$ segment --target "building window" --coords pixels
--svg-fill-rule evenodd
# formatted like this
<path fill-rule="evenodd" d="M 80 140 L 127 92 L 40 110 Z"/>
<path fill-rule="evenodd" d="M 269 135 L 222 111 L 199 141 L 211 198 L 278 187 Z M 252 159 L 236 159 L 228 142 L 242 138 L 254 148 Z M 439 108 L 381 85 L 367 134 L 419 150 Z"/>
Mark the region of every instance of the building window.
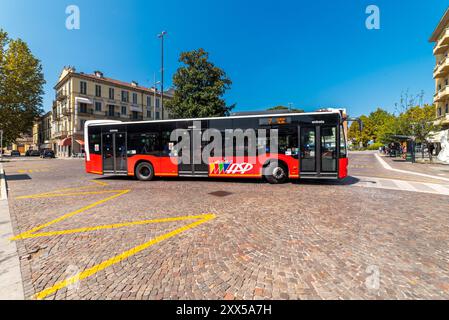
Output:
<path fill-rule="evenodd" d="M 159 108 L 160 106 L 160 99 L 156 99 L 156 107 Z"/>
<path fill-rule="evenodd" d="M 127 110 L 126 106 L 122 106 L 121 109 L 121 113 L 122 115 L 126 115 L 127 114 Z"/>
<path fill-rule="evenodd" d="M 87 83 L 84 81 L 80 81 L 80 93 L 83 94 L 87 94 Z"/>
<path fill-rule="evenodd" d="M 115 109 L 115 105 L 108 105 L 108 115 L 110 116 L 114 116 Z"/>
<path fill-rule="evenodd" d="M 151 118 L 151 111 L 149 110 L 147 110 L 147 118 Z"/>
<path fill-rule="evenodd" d="M 85 103 L 80 103 L 80 110 L 79 108 L 80 112 L 81 113 L 87 113 L 87 104 Z"/>
<path fill-rule="evenodd" d="M 151 106 L 151 96 L 147 96 L 147 106 Z"/>
<path fill-rule="evenodd" d="M 121 91 L 121 96 L 122 102 L 127 102 L 125 103 L 129 102 L 129 92 L 127 91 Z"/>
<path fill-rule="evenodd" d="M 158 112 L 156 112 L 156 120 L 159 120 L 160 118 L 160 113 Z"/>
<path fill-rule="evenodd" d="M 446 78 L 445 81 L 445 86 L 448 86 L 449 84 L 449 79 Z"/>
<path fill-rule="evenodd" d="M 95 101 L 95 111 L 101 111 L 102 107 L 102 103 L 97 101 L 96 103 Z"/>
<path fill-rule="evenodd" d="M 138 98 L 137 93 L 133 93 L 133 104 L 137 104 L 137 102 Z"/>
<path fill-rule="evenodd" d="M 449 112 L 449 104 L 446 104 L 445 109 L 445 113 L 448 114 Z"/>
<path fill-rule="evenodd" d="M 112 99 L 113 100 L 115 95 L 114 88 L 109 88 L 109 99 Z"/>
<path fill-rule="evenodd" d="M 441 107 L 440 106 L 437 110 L 437 113 L 438 117 L 441 117 L 442 113 Z"/>
<path fill-rule="evenodd" d="M 138 113 L 136 111 L 132 111 L 132 119 L 136 120 L 137 118 L 138 120 Z"/>
<path fill-rule="evenodd" d="M 441 90 L 442 87 L 440 83 L 438 86 L 438 91 L 442 91 Z"/>
<path fill-rule="evenodd" d="M 100 85 L 96 85 L 95 88 L 95 94 L 97 97 L 101 97 L 101 87 Z"/>

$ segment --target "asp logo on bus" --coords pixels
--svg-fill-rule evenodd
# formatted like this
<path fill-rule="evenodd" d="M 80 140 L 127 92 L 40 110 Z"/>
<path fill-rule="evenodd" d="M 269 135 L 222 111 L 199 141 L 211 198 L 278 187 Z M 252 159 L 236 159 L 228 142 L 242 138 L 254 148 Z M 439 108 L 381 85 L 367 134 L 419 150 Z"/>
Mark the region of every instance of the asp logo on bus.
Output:
<path fill-rule="evenodd" d="M 234 163 L 231 161 L 217 161 L 215 162 L 210 164 L 210 174 L 244 174 L 252 170 L 254 166 L 252 164 L 248 163 Z"/>

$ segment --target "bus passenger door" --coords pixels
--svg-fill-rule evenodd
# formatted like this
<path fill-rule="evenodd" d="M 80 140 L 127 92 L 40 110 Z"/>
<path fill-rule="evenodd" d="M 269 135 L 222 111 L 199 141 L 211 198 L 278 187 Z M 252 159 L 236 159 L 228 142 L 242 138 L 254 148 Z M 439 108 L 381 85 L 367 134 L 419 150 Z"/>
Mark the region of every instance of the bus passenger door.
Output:
<path fill-rule="evenodd" d="M 301 126 L 300 131 L 300 162 L 299 169 L 301 177 L 312 176 L 317 175 L 317 147 L 316 126 L 306 127 Z"/>
<path fill-rule="evenodd" d="M 102 147 L 103 167 L 103 171 L 105 174 L 110 173 L 114 173 L 114 145 L 113 147 L 114 141 L 114 134 L 112 133 L 107 133 L 102 135 Z"/>
<path fill-rule="evenodd" d="M 202 151 L 204 147 L 207 143 L 202 141 L 202 130 L 194 128 L 190 128 L 184 132 L 188 134 L 190 139 L 190 163 L 186 163 L 182 162 L 178 165 L 179 176 L 186 176 L 207 177 L 208 173 L 209 165 L 203 161 L 202 156 Z M 181 156 L 180 154 L 182 161 L 182 153 Z"/>
<path fill-rule="evenodd" d="M 103 148 L 102 152 L 103 156 L 103 170 L 104 174 L 127 174 L 127 158 L 126 137 L 126 133 L 106 133 L 102 135 L 102 142 Z"/>
<path fill-rule="evenodd" d="M 338 178 L 338 168 L 337 157 L 338 153 L 337 134 L 337 127 L 330 125 L 322 125 L 318 126 L 301 126 L 300 131 L 300 178 Z"/>
<path fill-rule="evenodd" d="M 114 134 L 115 138 L 115 146 L 114 144 L 115 152 L 115 167 L 114 169 L 116 174 L 127 174 L 127 158 L 126 133 L 116 133 Z"/>

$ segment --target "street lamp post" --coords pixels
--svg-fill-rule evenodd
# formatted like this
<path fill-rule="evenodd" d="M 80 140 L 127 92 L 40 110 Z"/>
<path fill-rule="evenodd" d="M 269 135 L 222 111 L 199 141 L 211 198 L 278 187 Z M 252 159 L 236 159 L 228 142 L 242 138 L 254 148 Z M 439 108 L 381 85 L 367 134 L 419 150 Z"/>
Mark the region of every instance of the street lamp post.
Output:
<path fill-rule="evenodd" d="M 156 118 L 156 107 L 157 91 L 157 85 L 160 84 L 160 81 L 156 81 L 156 75 L 154 75 L 154 82 L 153 86 L 154 90 L 154 98 L 153 115 L 153 119 L 155 120 L 159 120 L 157 119 Z"/>
<path fill-rule="evenodd" d="M 0 130 L 0 160 L 3 160 L 3 130 Z"/>
<path fill-rule="evenodd" d="M 164 99 L 163 95 L 164 93 L 164 37 L 167 33 L 166 31 L 162 31 L 158 36 L 161 40 L 161 118 L 163 121 L 164 117 Z"/>

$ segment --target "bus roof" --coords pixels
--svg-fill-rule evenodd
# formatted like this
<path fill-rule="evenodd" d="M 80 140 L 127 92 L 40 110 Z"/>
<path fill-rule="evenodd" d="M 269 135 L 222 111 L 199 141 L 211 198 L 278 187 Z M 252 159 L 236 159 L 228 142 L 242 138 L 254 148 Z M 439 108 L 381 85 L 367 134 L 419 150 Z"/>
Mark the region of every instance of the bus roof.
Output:
<path fill-rule="evenodd" d="M 332 111 L 319 112 L 299 113 L 291 113 L 269 114 L 258 114 L 254 115 L 234 116 L 217 117 L 201 118 L 174 119 L 160 120 L 154 120 L 125 122 L 117 120 L 90 120 L 86 122 L 86 126 L 97 125 L 99 126 L 104 125 L 108 125 L 115 124 L 113 125 L 130 124 L 157 123 L 171 122 L 184 121 L 190 121 L 213 120 L 238 119 L 251 118 L 281 117 L 300 116 L 321 115 L 338 114 L 341 118 L 341 113 L 337 110 Z"/>

